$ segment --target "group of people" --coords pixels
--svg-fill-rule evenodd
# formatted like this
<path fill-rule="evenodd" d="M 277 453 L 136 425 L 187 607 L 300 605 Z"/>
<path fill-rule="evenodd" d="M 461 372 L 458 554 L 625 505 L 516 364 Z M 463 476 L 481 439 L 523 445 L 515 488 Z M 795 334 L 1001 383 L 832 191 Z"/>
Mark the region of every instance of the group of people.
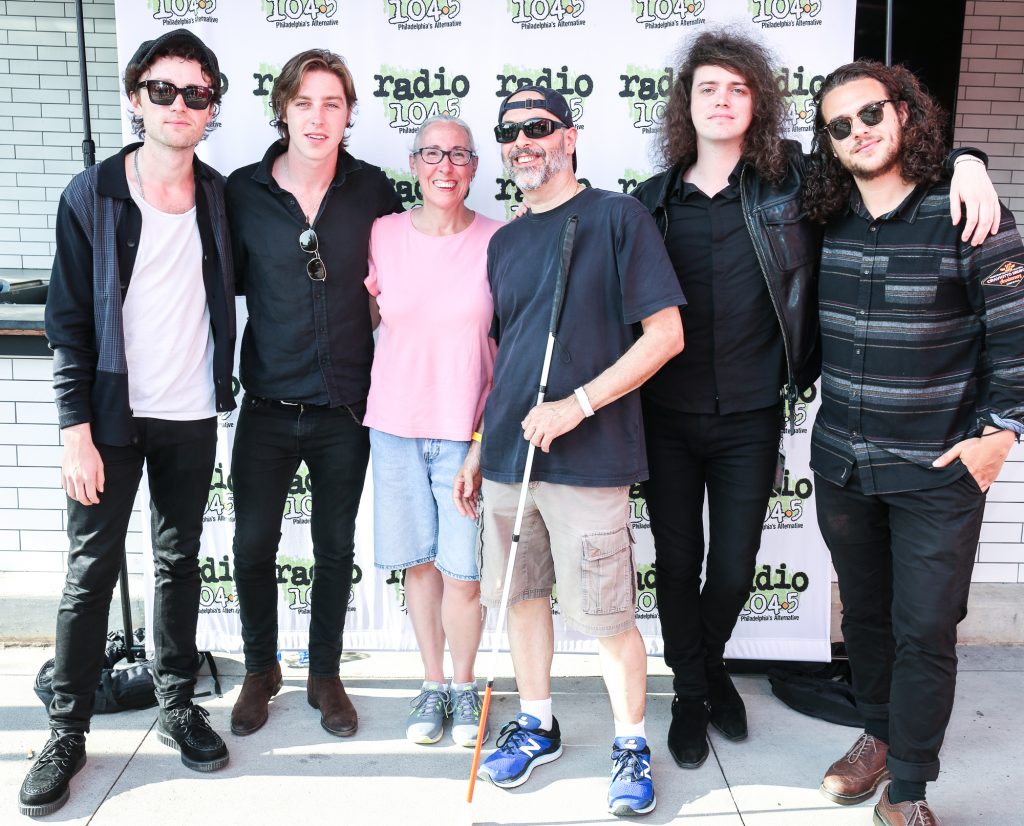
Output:
<path fill-rule="evenodd" d="M 193 700 L 201 522 L 213 468 L 217 413 L 232 409 L 233 295 L 244 293 L 249 314 L 241 345 L 242 400 L 232 460 L 235 511 L 234 568 L 247 671 L 229 723 L 235 736 L 261 729 L 283 680 L 278 662 L 275 560 L 286 494 L 301 461 L 310 471 L 314 568 L 307 696 L 329 734 L 355 735 L 359 718 L 339 676 L 358 504 L 372 453 L 376 565 L 403 571 L 407 607 L 423 660 L 424 682 L 404 722 L 411 741 L 437 743 L 449 718 L 455 743 L 476 746 L 482 710 L 473 667 L 487 610 L 500 604 L 510 548 L 518 543 L 508 591 L 508 632 L 521 708 L 480 767 L 480 778 L 512 788 L 563 752 L 551 698 L 552 587 L 565 625 L 596 639 L 614 720 L 609 812 L 640 816 L 656 808 L 645 715 L 647 654 L 635 621 L 635 574 L 627 503 L 630 485 L 641 480 L 650 507 L 665 658 L 675 677 L 667 750 L 681 768 L 699 768 L 708 756 L 708 725 L 735 741 L 747 737 L 746 709 L 723 663 L 723 652 L 749 591 L 766 506 L 778 472 L 784 408 L 821 375 L 822 405 L 811 444 L 819 522 L 839 577 L 845 636 L 866 731 L 825 773 L 821 792 L 839 804 L 862 802 L 890 777 L 875 810 L 876 824 L 939 823 L 925 800 L 953 703 L 957 622 L 963 618 L 986 494 L 1024 425 L 1024 248 L 1010 213 L 996 201 L 980 152 L 945 152 L 942 113 L 909 70 L 858 60 L 829 74 L 817 96 L 817 129 L 810 155 L 782 137 L 786 114 L 765 47 L 728 30 L 702 33 L 682 53 L 660 140 L 665 169 L 627 196 L 584 186 L 575 177 L 578 135 L 567 100 L 546 86 L 524 86 L 501 101 L 494 133 L 506 172 L 522 192 L 526 213 L 504 226 L 465 207 L 479 155 L 469 126 L 453 116 L 432 117 L 420 129 L 408 158 L 424 204 L 406 213 L 382 171 L 346 151 L 357 93 L 345 61 L 327 50 L 304 51 L 285 64 L 270 97 L 280 137 L 260 161 L 223 178 L 195 157 L 194 147 L 216 124 L 222 89 L 217 57 L 193 34 L 177 29 L 139 47 L 123 77 L 141 142 L 77 176 L 62 195 L 45 331 L 51 344 L 68 497 L 69 571 L 59 611 L 49 740 L 21 786 L 20 811 L 37 817 L 58 810 L 81 767 L 125 531 L 144 462 L 149 476 L 156 577 L 154 635 L 159 738 L 197 772 L 226 766 L 229 751 Z M 578 222 L 545 402 L 536 404 L 563 224 L 572 215 Z M 514 516 L 526 481 L 523 526 L 513 538 Z M 529 445 L 539 448 L 529 481 L 522 479 Z M 455 673 L 443 672 L 446 644 Z"/>

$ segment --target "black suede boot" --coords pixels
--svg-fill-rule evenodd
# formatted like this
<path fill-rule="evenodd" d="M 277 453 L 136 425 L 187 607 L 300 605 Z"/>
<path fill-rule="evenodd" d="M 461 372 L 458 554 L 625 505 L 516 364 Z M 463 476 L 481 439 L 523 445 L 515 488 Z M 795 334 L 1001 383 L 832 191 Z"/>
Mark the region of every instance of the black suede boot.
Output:
<path fill-rule="evenodd" d="M 730 740 L 739 741 L 746 739 L 748 735 L 747 721 L 745 706 L 724 665 L 708 674 L 710 722 L 715 728 Z"/>
<path fill-rule="evenodd" d="M 705 761 L 709 754 L 709 745 L 707 739 L 707 728 L 709 720 L 709 713 L 706 700 L 681 698 L 677 695 L 673 700 L 671 709 L 672 717 L 668 735 L 668 749 L 677 765 L 683 768 L 698 769 Z"/>

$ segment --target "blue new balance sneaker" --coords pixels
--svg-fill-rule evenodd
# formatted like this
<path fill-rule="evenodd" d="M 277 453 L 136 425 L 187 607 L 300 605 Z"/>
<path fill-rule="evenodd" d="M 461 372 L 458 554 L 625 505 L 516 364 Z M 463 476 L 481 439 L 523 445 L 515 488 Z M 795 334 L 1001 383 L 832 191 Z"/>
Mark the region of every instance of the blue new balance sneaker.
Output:
<path fill-rule="evenodd" d="M 645 739 L 640 737 L 617 737 L 613 742 L 611 780 L 608 795 L 609 813 L 620 816 L 630 816 L 646 814 L 654 810 L 656 802 L 651 771 L 650 752 Z"/>
<path fill-rule="evenodd" d="M 559 724 L 554 717 L 551 731 L 540 729 L 540 720 L 530 715 L 521 712 L 515 719 L 503 727 L 496 744 L 497 748 L 481 765 L 477 776 L 503 788 L 513 788 L 525 783 L 536 766 L 552 762 L 562 755 Z"/>

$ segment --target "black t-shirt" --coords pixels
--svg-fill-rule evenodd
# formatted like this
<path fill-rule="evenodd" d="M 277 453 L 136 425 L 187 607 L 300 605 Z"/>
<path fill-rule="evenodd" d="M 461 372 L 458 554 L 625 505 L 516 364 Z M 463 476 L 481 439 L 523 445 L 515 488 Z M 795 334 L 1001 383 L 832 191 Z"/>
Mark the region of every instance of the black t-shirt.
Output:
<path fill-rule="evenodd" d="M 520 424 L 536 400 L 550 319 L 562 224 L 569 214 L 579 215 L 562 316 L 548 382 L 547 401 L 561 400 L 608 368 L 632 345 L 640 331 L 638 322 L 667 307 L 685 305 L 685 300 L 653 219 L 639 202 L 630 197 L 588 188 L 552 211 L 524 216 L 497 231 L 488 248 L 488 275 L 496 309 L 492 334 L 498 343 L 493 386 L 485 408 L 482 471 L 487 480 L 517 484 L 522 478 L 528 446 Z M 536 452 L 532 476 L 533 480 L 593 487 L 625 485 L 648 478 L 639 396 L 635 390 L 584 420 L 577 428 L 553 441 L 550 453 Z"/>

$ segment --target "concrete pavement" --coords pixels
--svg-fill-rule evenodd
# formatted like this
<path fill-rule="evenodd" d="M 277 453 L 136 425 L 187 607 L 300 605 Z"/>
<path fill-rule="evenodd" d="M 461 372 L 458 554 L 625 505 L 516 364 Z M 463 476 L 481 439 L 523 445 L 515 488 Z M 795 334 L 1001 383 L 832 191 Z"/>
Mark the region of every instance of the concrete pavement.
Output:
<path fill-rule="evenodd" d="M 224 696 L 201 698 L 232 753 L 228 768 L 207 776 L 189 771 L 154 735 L 155 709 L 96 717 L 88 741 L 88 764 L 72 782 L 72 798 L 62 810 L 39 821 L 96 826 L 165 826 L 308 823 L 336 826 L 494 825 L 588 826 L 617 820 L 604 811 L 612 733 L 610 711 L 593 655 L 558 655 L 555 660 L 554 707 L 563 731 L 564 754 L 557 762 L 539 768 L 525 785 L 509 792 L 478 782 L 474 804 L 464 803 L 472 751 L 442 741 L 436 746 L 416 746 L 404 740 L 402 721 L 418 685 L 416 654 L 371 652 L 347 654 L 341 672 L 360 714 L 360 730 L 347 741 L 326 734 L 305 699 L 305 670 L 286 668 L 284 689 L 273 702 L 268 725 L 244 739 L 228 734 L 228 718 L 244 672 L 238 656 L 218 655 Z M 797 714 L 772 697 L 766 677 L 738 676 L 735 682 L 747 705 L 752 736 L 744 743 L 731 743 L 711 732 L 712 755 L 698 771 L 677 769 L 663 744 L 670 716 L 671 682 L 660 659 L 651 658 L 647 728 L 653 751 L 658 807 L 640 823 L 703 826 L 870 826 L 872 802 L 845 808 L 828 803 L 817 791 L 824 769 L 851 745 L 858 732 Z M 1024 713 L 1024 647 L 962 647 L 958 698 L 944 748 L 942 774 L 928 795 L 944 826 L 977 824 L 1024 825 Z M 2 647 L 0 659 L 0 824 L 30 823 L 17 814 L 16 795 L 31 756 L 45 743 L 46 712 L 32 691 L 33 676 L 51 651 L 45 648 Z M 491 715 L 492 735 L 519 709 L 511 678 L 497 680 Z M 213 687 L 210 678 L 201 678 L 199 692 Z M 498 674 L 512 674 L 505 657 Z"/>

